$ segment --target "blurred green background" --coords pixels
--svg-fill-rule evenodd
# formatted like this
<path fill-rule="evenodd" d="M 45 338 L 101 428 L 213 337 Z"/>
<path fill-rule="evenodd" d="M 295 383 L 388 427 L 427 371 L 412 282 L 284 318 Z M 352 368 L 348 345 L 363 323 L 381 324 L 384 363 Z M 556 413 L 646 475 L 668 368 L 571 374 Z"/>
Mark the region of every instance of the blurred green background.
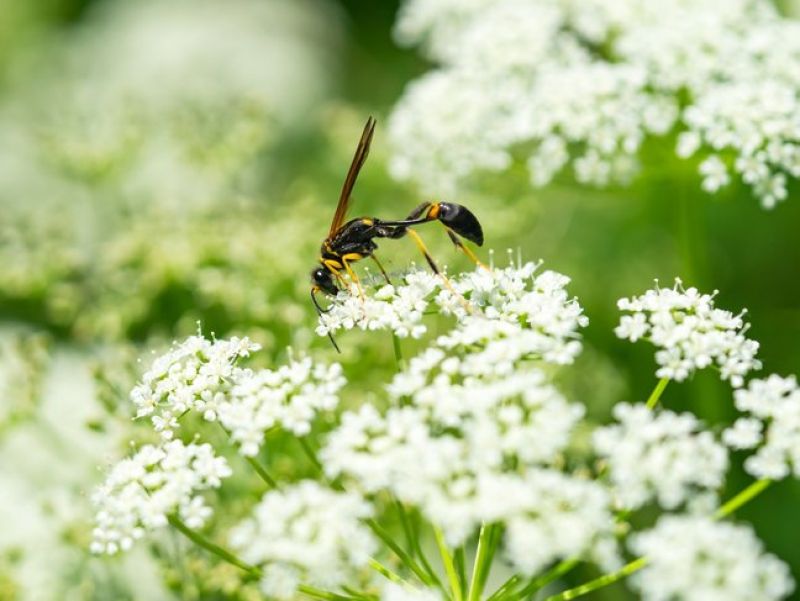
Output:
<path fill-rule="evenodd" d="M 386 173 L 388 150 L 382 125 L 407 82 L 429 69 L 413 50 L 398 49 L 391 36 L 397 1 L 127 2 L 96 0 L 0 0 L 0 487 L 0 599 L 53 599 L 170 598 L 156 578 L 146 585 L 135 563 L 108 567 L 75 551 L 86 543 L 86 496 L 99 477 L 95 466 L 124 452 L 129 424 L 125 390 L 139 368 L 134 358 L 196 331 L 199 320 L 205 332 L 249 334 L 265 345 L 267 360 L 285 357 L 287 345 L 333 359 L 329 342 L 314 335 L 315 315 L 308 299 L 308 276 L 333 212 L 341 183 L 366 116 L 375 114 L 379 124 L 371 156 L 356 189 L 356 213 L 397 219 L 422 200 L 414 189 L 393 182 Z M 800 363 L 800 207 L 797 185 L 775 210 L 765 212 L 743 187 L 731 186 L 712 198 L 700 191 L 695 164 L 674 158 L 674 139 L 648 142 L 641 172 L 631 186 L 597 191 L 563 178 L 541 191 L 532 191 L 522 170 L 487 179 L 456 201 L 468 205 L 480 217 L 496 263 L 505 262 L 506 248 L 567 274 L 590 320 L 584 355 L 564 379 L 571 396 L 586 403 L 593 419 L 605 420 L 614 402 L 644 400 L 655 383 L 653 349 L 616 340 L 616 299 L 645 291 L 656 277 L 666 286 L 677 276 L 704 291 L 719 290 L 718 305 L 736 312 L 747 306 L 752 338 L 760 341 L 765 373 L 796 374 Z M 739 517 L 752 522 L 770 550 L 791 564 L 796 579 L 800 577 L 796 514 L 800 485 L 787 480 L 742 511 Z M 376 335 L 350 333 L 339 340 L 356 401 L 366 398 L 392 371 L 391 345 Z M 672 408 L 693 411 L 714 425 L 729 421 L 733 413 L 729 387 L 703 372 L 687 383 L 669 386 L 664 401 Z M 453 270 L 469 266 L 433 228 L 425 236 L 435 255 Z M 386 241 L 382 257 L 392 271 L 419 260 L 407 243 Z M 225 593 L 188 592 L 172 582 L 177 597 L 226 598 Z M 620 586 L 597 593 L 597 599 L 629 598 Z M 726 486 L 735 492 L 748 482 L 738 469 Z M 588 571 L 570 576 L 575 583 L 593 574 Z"/>

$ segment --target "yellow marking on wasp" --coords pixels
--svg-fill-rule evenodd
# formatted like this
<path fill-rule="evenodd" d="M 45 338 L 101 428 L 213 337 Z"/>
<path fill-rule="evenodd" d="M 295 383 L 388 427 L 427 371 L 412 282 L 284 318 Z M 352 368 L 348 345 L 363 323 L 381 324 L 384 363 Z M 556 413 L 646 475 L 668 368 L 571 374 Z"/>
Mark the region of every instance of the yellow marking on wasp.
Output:
<path fill-rule="evenodd" d="M 362 221 L 362 223 L 368 226 L 372 226 L 374 223 L 375 222 L 371 219 L 367 218 L 363 218 Z"/>
<path fill-rule="evenodd" d="M 437 220 L 440 213 L 441 208 L 438 202 L 432 205 L 428 211 L 427 217 L 432 220 Z"/>
<path fill-rule="evenodd" d="M 360 280 L 350 266 L 348 261 L 356 261 L 364 257 L 357 253 L 348 253 L 341 257 L 343 265 L 348 274 L 356 285 L 361 299 L 363 302 L 365 299 L 363 290 L 360 284 Z"/>

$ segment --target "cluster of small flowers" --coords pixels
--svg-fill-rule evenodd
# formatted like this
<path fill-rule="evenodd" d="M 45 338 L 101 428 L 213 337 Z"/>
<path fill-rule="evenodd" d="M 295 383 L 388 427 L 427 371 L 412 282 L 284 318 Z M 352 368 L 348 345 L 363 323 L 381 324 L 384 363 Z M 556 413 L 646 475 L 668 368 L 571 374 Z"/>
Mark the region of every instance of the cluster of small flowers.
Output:
<path fill-rule="evenodd" d="M 165 526 L 170 515 L 176 514 L 191 528 L 201 527 L 213 513 L 198 493 L 205 490 L 219 487 L 222 479 L 230 475 L 231 471 L 225 459 L 215 455 L 210 445 L 185 444 L 179 440 L 171 440 L 159 446 L 145 445 L 135 455 L 116 464 L 108 475 L 105 481 L 93 494 L 92 500 L 96 510 L 96 526 L 93 531 L 92 552 L 112 554 L 130 549 L 135 541 L 143 536 L 145 532 Z"/>
<path fill-rule="evenodd" d="M 141 382 L 131 391 L 131 400 L 137 408 L 137 417 L 151 416 L 153 427 L 166 439 L 171 439 L 178 426 L 178 417 L 191 410 L 201 413 L 206 420 L 213 421 L 217 418 L 218 405 L 224 400 L 233 380 L 245 370 L 236 366 L 237 359 L 249 356 L 251 352 L 260 350 L 260 345 L 253 343 L 247 338 L 232 338 L 228 340 L 209 340 L 197 334 L 174 346 L 171 351 L 157 358 L 143 376 Z"/>
<path fill-rule="evenodd" d="M 647 565 L 631 579 L 645 601 L 666 601 L 674 599 L 689 601 L 726 601 L 775 600 L 787 597 L 795 589 L 788 567 L 774 556 L 763 552 L 762 544 L 749 527 L 715 521 L 707 517 L 691 516 L 666 516 L 661 518 L 652 530 L 633 535 L 629 546 L 636 553 L 647 557 Z"/>
<path fill-rule="evenodd" d="M 340 292 L 327 311 L 320 315 L 317 334 L 324 336 L 338 331 L 359 328 L 363 330 L 390 330 L 400 338 L 412 337 L 417 339 L 425 333 L 426 328 L 422 323 L 423 314 L 430 304 L 432 297 L 441 285 L 439 278 L 427 272 L 419 270 L 404 274 L 399 285 L 379 285 L 374 292 L 362 297 L 354 283 L 349 290 Z"/>
<path fill-rule="evenodd" d="M 493 357 L 472 356 L 477 368 L 484 358 L 493 369 L 499 369 L 500 354 L 506 356 L 507 367 L 520 358 L 534 355 L 547 361 L 560 364 L 570 363 L 581 350 L 576 331 L 589 323 L 580 306 L 565 290 L 570 278 L 552 271 L 536 273 L 541 264 L 529 262 L 490 269 L 479 268 L 451 280 L 454 293 L 444 286 L 441 278 L 422 270 L 410 272 L 403 277 L 402 284 L 379 286 L 374 294 L 361 299 L 356 291 L 342 292 L 320 318 L 317 334 L 322 335 L 355 328 L 367 330 L 390 330 L 399 337 L 419 337 L 427 330 L 422 320 L 427 309 L 434 308 L 439 312 L 456 315 L 461 325 L 448 336 L 440 339 L 439 345 L 446 350 L 488 341 L 483 352 Z"/>
<path fill-rule="evenodd" d="M 800 477 L 800 389 L 794 376 L 785 378 L 772 374 L 767 379 L 750 381 L 746 389 L 737 390 L 735 394 L 735 407 L 751 416 L 739 418 L 724 434 L 724 442 L 734 449 L 752 449 L 761 445 L 755 453 L 745 460 L 745 470 L 757 478 L 781 479 L 793 474 Z"/>
<path fill-rule="evenodd" d="M 723 484 L 728 462 L 726 448 L 716 441 L 710 431 L 699 431 L 700 423 L 691 413 L 677 414 L 666 410 L 656 413 L 643 405 L 622 404 L 615 405 L 614 414 L 619 423 L 596 430 L 593 437 L 594 447 L 599 456 L 606 459 L 616 495 L 621 505 L 627 509 L 637 509 L 654 498 L 666 509 L 673 509 L 683 503 L 694 499 L 698 492 L 714 492 Z"/>
<path fill-rule="evenodd" d="M 244 371 L 236 380 L 227 397 L 218 407 L 219 421 L 230 433 L 233 440 L 239 444 L 242 455 L 249 456 L 257 455 L 266 431 L 277 425 L 296 435 L 301 436 L 308 434 L 317 412 L 334 410 L 339 403 L 338 392 L 345 383 L 340 364 L 334 363 L 330 365 L 316 364 L 308 357 L 299 360 L 295 360 L 274 370 Z"/>
<path fill-rule="evenodd" d="M 799 26 L 781 17 L 768 0 L 702 0 L 690 3 L 671 0 L 654 5 L 642 0 L 504 0 L 498 1 L 406 0 L 396 24 L 396 36 L 402 44 L 419 44 L 439 67 L 411 84 L 395 109 L 389 124 L 394 152 L 392 174 L 450 194 L 475 170 L 503 171 L 512 163 L 512 147 L 533 148 L 527 160 L 533 185 L 545 185 L 571 160 L 577 180 L 601 186 L 628 178 L 636 166 L 635 157 L 645 136 L 668 134 L 678 122 L 682 130 L 676 154 L 686 159 L 702 146 L 716 152 L 700 164 L 704 190 L 713 192 L 731 181 L 731 165 L 767 208 L 786 197 L 786 175 L 800 176 L 800 139 L 796 98 L 800 77 L 794 66 L 800 54 Z"/>
<path fill-rule="evenodd" d="M 583 407 L 566 401 L 537 366 L 525 360 L 547 358 L 550 340 L 570 341 L 571 355 L 555 354 L 566 363 L 581 349 L 574 330 L 582 322 L 580 306 L 565 293 L 566 278 L 549 272 L 532 279 L 535 264 L 490 272 L 481 269 L 454 282 L 454 288 L 482 312 L 471 316 L 454 301 L 452 292 L 443 290 L 436 300 L 461 315 L 454 329 L 409 362 L 408 368 L 396 376 L 388 388 L 391 406 L 383 415 L 372 404 L 344 414 L 340 427 L 330 435 L 320 457 L 330 478 L 344 475 L 367 494 L 389 489 L 398 500 L 418 507 L 429 520 L 440 527 L 450 545 L 459 546 L 482 523 L 505 523 L 508 558 L 521 570 L 532 574 L 554 560 L 582 552 L 594 554 L 610 566 L 614 555 L 610 496 L 602 484 L 552 470 L 569 444 L 573 428 L 583 415 Z"/>
<path fill-rule="evenodd" d="M 274 370 L 253 370 L 236 366 L 238 360 L 261 348 L 247 339 L 210 340 L 198 335 L 174 345 L 171 351 L 157 358 L 131 393 L 131 398 L 137 408 L 137 417 L 150 416 L 155 430 L 167 441 L 173 437 L 180 416 L 189 411 L 197 411 L 208 421 L 219 421 L 226 428 L 244 456 L 256 456 L 267 430 L 278 425 L 297 435 L 306 435 L 311 429 L 311 423 L 318 412 L 334 410 L 339 402 L 338 393 L 345 382 L 340 364 L 323 365 L 315 363 L 308 357 L 290 362 Z"/>
<path fill-rule="evenodd" d="M 741 387 L 748 372 L 761 367 L 761 363 L 755 358 L 759 346 L 758 342 L 747 338 L 745 334 L 749 326 L 742 319 L 743 312 L 738 315 L 714 307 L 714 295 L 702 294 L 695 288 L 684 289 L 678 279 L 672 289 L 657 287 L 638 297 L 619 299 L 618 308 L 631 314 L 623 315 L 615 332 L 618 337 L 634 342 L 641 338 L 647 340 L 660 349 L 655 354 L 656 361 L 661 367 L 655 372 L 658 377 L 682 381 L 691 375 L 695 369 L 701 369 L 714 365 L 719 369 L 721 378 L 730 382 L 734 388 Z"/>
<path fill-rule="evenodd" d="M 332 589 L 351 581 L 354 571 L 366 565 L 377 546 L 369 528 L 362 522 L 373 514 L 371 507 L 358 495 L 333 491 L 313 481 L 303 481 L 284 490 L 267 492 L 254 511 L 253 516 L 235 528 L 230 535 L 231 544 L 249 564 L 264 568 L 260 586 L 266 596 L 282 599 L 293 599 L 300 583 Z"/>

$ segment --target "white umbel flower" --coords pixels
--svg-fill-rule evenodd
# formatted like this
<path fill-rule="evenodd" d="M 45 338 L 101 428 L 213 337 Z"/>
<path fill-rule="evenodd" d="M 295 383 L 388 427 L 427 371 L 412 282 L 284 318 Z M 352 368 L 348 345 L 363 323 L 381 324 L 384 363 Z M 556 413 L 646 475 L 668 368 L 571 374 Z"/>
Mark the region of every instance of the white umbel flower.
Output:
<path fill-rule="evenodd" d="M 685 289 L 677 278 L 674 288 L 656 287 L 637 297 L 619 299 L 618 308 L 627 314 L 622 316 L 619 325 L 615 331 L 618 337 L 632 341 L 644 339 L 659 348 L 654 357 L 660 366 L 656 373 L 657 377 L 683 381 L 696 370 L 713 366 L 719 370 L 721 378 L 730 382 L 736 388 L 743 386 L 744 378 L 751 370 L 760 369 L 761 363 L 756 359 L 759 343 L 744 336 L 749 326 L 743 320 L 744 311 L 738 315 L 715 307 L 714 295 L 702 294 L 695 288 Z"/>
<path fill-rule="evenodd" d="M 456 280 L 455 286 L 476 309 L 476 315 L 465 315 L 452 308 L 458 317 L 456 327 L 409 362 L 408 367 L 394 378 L 388 389 L 392 406 L 383 414 L 370 404 L 344 414 L 340 427 L 330 435 L 320 455 L 329 477 L 345 476 L 366 493 L 390 490 L 398 500 L 418 507 L 431 522 L 440 526 L 450 544 L 460 545 L 480 524 L 506 520 L 532 508 L 518 506 L 520 471 L 553 466 L 570 441 L 573 428 L 583 415 L 583 406 L 567 402 L 536 365 L 536 361 L 570 362 L 581 348 L 575 330 L 585 322 L 578 304 L 563 291 L 568 279 L 550 271 L 533 278 L 535 264 L 501 270 L 477 271 Z M 435 301 L 446 307 L 453 306 L 451 292 L 443 291 Z M 551 559 L 561 554 L 554 546 L 546 556 Z"/>
<path fill-rule="evenodd" d="M 304 481 L 279 491 L 267 492 L 254 510 L 253 515 L 234 529 L 231 534 L 231 543 L 242 559 L 255 566 L 264 566 L 261 587 L 265 594 L 282 599 L 293 599 L 298 583 L 309 584 L 331 590 L 349 582 L 355 571 L 365 566 L 376 549 L 376 543 L 369 529 L 362 521 L 372 516 L 372 508 L 359 496 L 330 490 L 313 481 Z"/>
<path fill-rule="evenodd" d="M 172 440 L 160 446 L 146 445 L 133 456 L 120 462 L 113 467 L 103 484 L 97 488 L 92 497 L 96 513 L 91 550 L 96 553 L 112 554 L 130 549 L 135 541 L 148 531 L 166 526 L 169 515 L 176 514 L 191 528 L 200 528 L 213 512 L 198 494 L 205 490 L 219 487 L 222 479 L 232 475 L 225 458 L 215 456 L 211 445 L 185 444 L 179 440 Z"/>
<path fill-rule="evenodd" d="M 703 517 L 681 516 L 666 516 L 661 518 L 653 529 L 631 537 L 630 548 L 635 553 L 647 557 L 645 569 L 631 577 L 632 583 L 639 591 L 645 601 L 731 601 L 774 600 L 786 598 L 794 588 L 788 567 L 773 555 L 765 553 L 760 542 L 749 527 L 716 521 Z"/>
<path fill-rule="evenodd" d="M 698 161 L 703 190 L 714 194 L 738 175 L 768 209 L 787 197 L 787 178 L 800 176 L 800 110 L 797 103 L 800 75 L 796 67 L 800 54 L 800 24 L 781 17 L 769 0 L 665 0 L 655 3 L 639 0 L 405 0 L 396 22 L 396 36 L 402 44 L 418 44 L 436 67 L 410 84 L 390 116 L 389 131 L 393 152 L 389 168 L 396 178 L 414 181 L 431 192 L 451 194 L 463 188 L 476 173 L 506 171 L 517 157 L 527 164 L 533 186 L 545 185 L 568 165 L 579 182 L 599 186 L 626 181 L 635 170 L 638 153 L 647 136 L 664 136 L 675 129 L 679 132 L 678 157 L 685 158 L 703 153 Z"/>
<path fill-rule="evenodd" d="M 722 485 L 728 465 L 726 448 L 717 442 L 710 432 L 700 430 L 700 422 L 689 413 L 677 414 L 670 411 L 654 412 L 643 405 L 623 404 L 615 405 L 614 414 L 619 423 L 598 429 L 593 436 L 594 447 L 599 455 L 607 460 L 611 480 L 620 503 L 624 508 L 635 509 L 654 499 L 665 508 L 672 509 L 689 500 L 698 492 L 714 491 Z"/>
<path fill-rule="evenodd" d="M 730 447 L 742 449 L 758 447 L 755 453 L 745 460 L 745 471 L 758 478 L 782 479 L 792 474 L 800 477 L 800 389 L 794 376 L 784 378 L 772 373 L 767 379 L 749 381 L 748 388 L 735 391 L 735 403 L 737 408 L 751 416 L 738 419 L 733 426 L 725 432 L 725 440 Z"/>
<path fill-rule="evenodd" d="M 137 417 L 150 416 L 154 428 L 161 433 L 163 438 L 171 439 L 178 424 L 178 418 L 187 411 L 196 411 L 208 421 L 216 420 L 218 405 L 223 401 L 233 379 L 244 370 L 235 366 L 238 360 L 260 349 L 260 345 L 253 343 L 247 338 L 233 338 L 226 340 L 209 340 L 201 336 L 192 336 L 179 344 L 175 343 L 169 352 L 157 358 L 143 376 L 141 382 L 131 391 L 131 399 L 137 408 Z"/>
<path fill-rule="evenodd" d="M 409 272 L 394 286 L 379 284 L 375 290 L 365 288 L 365 298 L 361 299 L 355 289 L 341 293 L 333 302 L 328 312 L 321 315 L 317 333 L 321 335 L 357 328 L 368 330 L 390 330 L 399 337 L 419 337 L 427 330 L 422 318 L 429 308 L 454 316 L 461 321 L 459 327 L 438 343 L 443 349 L 495 340 L 495 345 L 487 345 L 485 351 L 496 357 L 487 359 L 489 365 L 497 366 L 496 356 L 505 355 L 509 361 L 534 357 L 558 364 L 571 363 L 581 350 L 577 331 L 589 323 L 578 301 L 567 293 L 568 277 L 553 271 L 537 272 L 541 264 L 529 262 L 491 270 L 479 268 L 450 279 L 456 295 L 446 288 L 440 278 L 429 272 L 420 270 Z M 485 359 L 475 356 L 474 363 L 479 364 Z"/>
<path fill-rule="evenodd" d="M 238 375 L 226 398 L 218 407 L 219 420 L 230 433 L 234 441 L 240 445 L 240 452 L 246 456 L 256 456 L 264 438 L 265 431 L 277 425 L 299 437 L 310 433 L 313 421 L 319 411 L 329 412 L 337 407 L 339 400 L 338 393 L 344 384 L 341 365 L 334 363 L 329 366 L 315 363 L 307 357 L 299 360 L 293 360 L 275 370 L 245 371 Z"/>
<path fill-rule="evenodd" d="M 506 556 L 519 572 L 534 576 L 554 561 L 588 553 L 591 558 L 606 569 L 618 567 L 619 561 L 613 535 L 614 521 L 610 511 L 610 495 L 598 482 L 581 479 L 552 470 L 530 470 L 524 477 L 515 477 L 505 485 L 497 486 L 495 490 L 500 495 L 511 498 L 516 511 L 506 516 Z"/>

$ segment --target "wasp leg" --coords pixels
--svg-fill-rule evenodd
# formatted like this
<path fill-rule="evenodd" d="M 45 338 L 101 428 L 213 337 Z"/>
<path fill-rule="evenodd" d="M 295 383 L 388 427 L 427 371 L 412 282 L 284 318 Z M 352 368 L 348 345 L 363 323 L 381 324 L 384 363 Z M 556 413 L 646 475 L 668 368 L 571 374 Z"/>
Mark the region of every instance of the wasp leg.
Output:
<path fill-rule="evenodd" d="M 365 299 L 364 293 L 359 279 L 350 266 L 348 261 L 354 261 L 363 258 L 360 254 L 354 253 L 350 254 L 347 254 L 340 257 L 343 266 L 352 280 L 356 284 L 361 300 L 364 301 Z"/>
<path fill-rule="evenodd" d="M 450 229 L 445 226 L 448 235 L 450 239 L 459 251 L 463 252 L 463 253 L 478 266 L 488 271 L 492 270 L 477 258 L 474 252 L 461 242 L 457 235 Z"/>
<path fill-rule="evenodd" d="M 473 310 L 471 306 L 463 296 L 455 290 L 447 276 L 441 271 L 422 240 L 418 233 L 411 229 L 407 229 L 407 232 L 423 254 L 428 264 L 435 274 L 441 277 L 445 285 L 450 292 L 458 298 L 468 313 L 473 313 Z"/>
<path fill-rule="evenodd" d="M 311 298 L 320 318 L 323 318 L 323 315 L 331 309 L 323 310 L 318 301 L 315 293 L 321 291 L 317 286 L 311 288 Z M 333 346 L 338 353 L 342 353 L 334 338 L 331 332 L 329 330 L 328 336 Z"/>
<path fill-rule="evenodd" d="M 339 262 L 330 260 L 326 260 L 322 262 L 326 268 L 334 275 L 345 290 L 349 289 L 346 282 L 339 271 L 339 267 L 343 266 Z"/>
<path fill-rule="evenodd" d="M 392 285 L 392 283 L 387 273 L 381 263 L 378 259 L 373 253 L 369 256 L 374 260 L 383 276 L 387 283 L 387 284 Z"/>

